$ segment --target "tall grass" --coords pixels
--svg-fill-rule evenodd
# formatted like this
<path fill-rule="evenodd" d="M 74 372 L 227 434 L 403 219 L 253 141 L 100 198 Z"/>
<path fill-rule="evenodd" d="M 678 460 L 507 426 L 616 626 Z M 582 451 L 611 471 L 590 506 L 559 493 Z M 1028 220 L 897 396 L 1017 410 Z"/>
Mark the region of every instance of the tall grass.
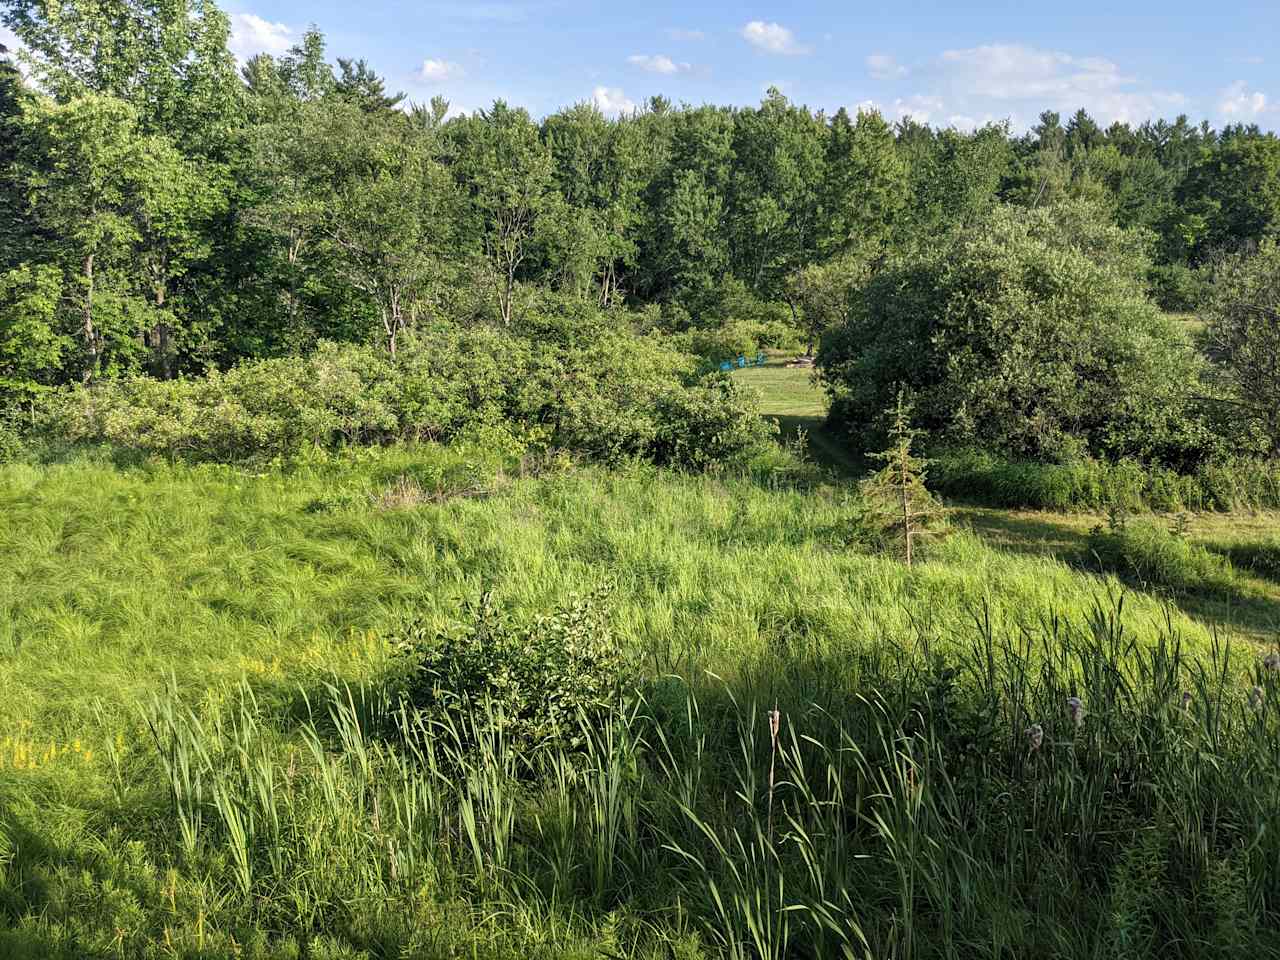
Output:
<path fill-rule="evenodd" d="M 1012 461 L 984 451 L 960 450 L 940 454 L 933 462 L 930 475 L 931 486 L 943 494 L 996 506 L 1057 510 L 1103 510 L 1114 507 L 1132 511 L 1224 511 L 1280 507 L 1280 464 L 1245 458 L 1205 464 L 1187 475 L 1165 467 L 1144 465 L 1128 460 L 1111 463 L 1088 458 L 1065 464 Z"/>
<path fill-rule="evenodd" d="M 487 466 L 484 496 L 442 497 L 384 510 L 377 496 L 405 475 L 444 469 L 458 453 L 425 447 L 257 476 L 217 467 L 118 467 L 93 462 L 0 468 L 0 545 L 14 561 L 0 572 L 0 721 L 30 751 L 0 755 L 0 955 L 54 957 L 754 957 L 1255 956 L 1279 949 L 1280 843 L 1271 827 L 1280 811 L 1280 685 L 1253 648 L 1232 646 L 1174 608 L 1051 561 L 1004 556 L 957 534 L 914 569 L 845 546 L 846 506 L 836 492 L 771 489 L 750 478 L 688 478 L 644 468 L 618 473 L 571 469 L 521 480 L 508 463 Z M 392 694 L 389 638 L 407 617 L 445 629 L 484 587 L 516 618 L 532 617 L 608 581 L 613 632 L 648 668 L 630 708 L 580 720 L 581 735 L 532 756 L 512 748 L 498 703 L 442 715 L 416 713 Z"/>

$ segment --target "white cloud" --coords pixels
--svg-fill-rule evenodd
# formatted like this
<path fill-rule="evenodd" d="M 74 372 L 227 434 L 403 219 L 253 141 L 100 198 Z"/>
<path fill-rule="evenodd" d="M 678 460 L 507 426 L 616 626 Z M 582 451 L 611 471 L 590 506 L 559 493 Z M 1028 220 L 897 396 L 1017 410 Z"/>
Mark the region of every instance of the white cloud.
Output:
<path fill-rule="evenodd" d="M 592 101 L 602 113 L 612 116 L 634 113 L 637 109 L 637 105 L 627 97 L 620 88 L 612 87 L 598 86 L 593 90 Z"/>
<path fill-rule="evenodd" d="M 440 83 L 461 78 L 465 73 L 464 69 L 459 64 L 450 61 L 434 59 L 425 59 L 418 73 L 418 78 L 431 83 Z"/>
<path fill-rule="evenodd" d="M 800 55 L 810 53 L 809 48 L 799 44 L 796 40 L 791 30 L 777 23 L 758 21 L 750 21 L 741 30 L 742 37 L 758 49 L 769 53 L 783 55 Z"/>
<path fill-rule="evenodd" d="M 688 63 L 677 62 L 665 55 L 637 55 L 628 56 L 628 62 L 649 72 L 667 75 L 690 71 L 693 67 Z"/>
<path fill-rule="evenodd" d="M 238 13 L 230 16 L 229 49 L 237 59 L 244 61 L 259 53 L 264 53 L 277 56 L 286 52 L 295 44 L 294 31 L 284 23 L 268 21 L 254 14 Z"/>
<path fill-rule="evenodd" d="M 699 41 L 704 40 L 706 35 L 704 31 L 674 28 L 666 31 L 668 36 L 672 39 L 682 41 Z"/>
<path fill-rule="evenodd" d="M 874 79 L 883 80 L 895 79 L 905 76 L 909 72 L 907 68 L 899 63 L 889 54 L 870 54 L 866 59 L 866 65 L 870 74 Z"/>
<path fill-rule="evenodd" d="M 1253 119 L 1269 110 L 1269 100 L 1263 92 L 1250 91 L 1244 81 L 1238 81 L 1222 92 L 1219 108 L 1222 115 L 1235 119 Z"/>
<path fill-rule="evenodd" d="M 964 114 L 981 112 L 1007 116 L 1011 104 L 1034 102 L 1036 108 L 1072 112 L 1083 106 L 1103 125 L 1114 121 L 1137 122 L 1185 108 L 1189 101 L 1179 92 L 1143 88 L 1138 78 L 1123 72 L 1116 64 L 1103 58 L 1076 55 L 1015 44 L 992 44 L 971 48 L 944 51 L 931 67 L 952 98 L 960 99 Z"/>
<path fill-rule="evenodd" d="M 10 30 L 0 25 L 0 46 L 6 47 L 10 53 L 15 52 L 18 46 L 18 41 L 16 35 Z"/>

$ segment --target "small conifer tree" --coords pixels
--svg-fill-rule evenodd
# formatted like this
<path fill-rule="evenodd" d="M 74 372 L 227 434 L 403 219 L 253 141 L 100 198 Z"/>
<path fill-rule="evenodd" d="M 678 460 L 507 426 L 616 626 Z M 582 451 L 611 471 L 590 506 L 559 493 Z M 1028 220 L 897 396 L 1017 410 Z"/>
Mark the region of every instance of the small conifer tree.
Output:
<path fill-rule="evenodd" d="M 894 406 L 887 410 L 889 445 L 885 450 L 871 456 L 885 465 L 862 483 L 862 492 L 875 511 L 884 518 L 886 530 L 902 540 L 906 562 L 909 567 L 913 564 L 915 541 L 928 533 L 929 519 L 939 513 L 939 505 L 926 488 L 925 483 L 928 461 L 914 453 L 913 445 L 920 432 L 911 426 L 912 408 L 903 391 L 899 390 Z"/>

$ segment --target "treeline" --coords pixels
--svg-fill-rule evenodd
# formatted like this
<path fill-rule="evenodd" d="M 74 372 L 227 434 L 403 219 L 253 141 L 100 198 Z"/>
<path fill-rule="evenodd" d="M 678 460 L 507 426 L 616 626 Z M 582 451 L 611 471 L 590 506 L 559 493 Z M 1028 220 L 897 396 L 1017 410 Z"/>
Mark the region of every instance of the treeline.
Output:
<path fill-rule="evenodd" d="M 470 116 L 447 117 L 448 104 L 406 105 L 363 60 L 329 61 L 318 31 L 282 57 L 258 56 L 239 70 L 227 47 L 228 19 L 208 0 L 62 6 L 18 0 L 2 16 L 27 49 L 27 80 L 7 57 L 0 82 L 0 392 L 17 401 L 48 387 L 141 372 L 168 379 L 255 358 L 303 354 L 322 341 L 376 343 L 393 353 L 404 335 L 434 320 L 510 324 L 537 288 L 605 309 L 645 308 L 643 324 L 679 333 L 743 321 L 801 330 L 810 342 L 843 311 L 849 278 L 862 281 L 896 258 L 933 247 L 1002 203 L 1044 209 L 1070 198 L 1089 200 L 1119 227 L 1140 229 L 1152 261 L 1144 280 L 1166 308 L 1187 308 L 1203 297 L 1199 267 L 1220 251 L 1255 246 L 1280 225 L 1280 140 L 1255 128 L 1194 126 L 1186 118 L 1102 129 L 1083 110 L 1067 121 L 1050 112 L 1026 135 L 995 124 L 968 134 L 907 121 L 892 126 L 876 113 L 815 113 L 772 91 L 758 107 L 677 106 L 656 97 L 634 115 L 612 119 L 581 103 L 538 121 L 502 102 Z"/>

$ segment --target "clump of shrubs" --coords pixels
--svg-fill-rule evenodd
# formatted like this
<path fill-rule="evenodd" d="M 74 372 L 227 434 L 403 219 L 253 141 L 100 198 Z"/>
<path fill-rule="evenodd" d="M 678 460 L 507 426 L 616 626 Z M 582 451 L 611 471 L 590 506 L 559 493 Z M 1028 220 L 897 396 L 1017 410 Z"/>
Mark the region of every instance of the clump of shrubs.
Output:
<path fill-rule="evenodd" d="M 80 442 L 104 442 L 146 455 L 225 461 L 294 456 L 307 449 L 417 441 L 449 441 L 487 427 L 501 427 L 531 443 L 609 462 L 638 458 L 666 465 L 695 468 L 749 459 L 766 446 L 772 428 L 755 411 L 753 395 L 721 375 L 699 376 L 697 361 L 654 338 L 638 335 L 602 316 L 531 317 L 511 329 L 441 325 L 404 342 L 393 357 L 376 347 L 326 344 L 310 356 L 250 362 L 198 378 L 164 381 L 139 377 L 68 389 L 50 397 L 44 411 L 45 435 Z"/>
<path fill-rule="evenodd" d="M 1181 473 L 1169 467 L 1145 465 L 1129 458 L 1112 462 L 1084 456 L 1061 464 L 1012 459 L 995 453 L 966 447 L 940 453 L 933 459 L 929 486 L 943 495 L 1004 507 L 1065 511 L 1078 510 L 1103 511 L 1115 505 L 1128 511 L 1220 511 L 1280 507 L 1280 464 L 1249 458 L 1226 458 L 1205 463 L 1190 473 Z"/>
<path fill-rule="evenodd" d="M 499 736 L 519 755 L 531 757 L 546 749 L 580 749 L 587 732 L 605 723 L 637 690 L 639 674 L 609 626 L 603 592 L 570 601 L 551 614 L 525 619 L 498 607 L 488 593 L 466 609 L 464 622 L 450 630 L 430 631 L 419 624 L 409 626 L 399 639 L 396 678 L 400 704 L 425 715 L 430 722 L 451 724 L 454 729 L 481 739 Z"/>

